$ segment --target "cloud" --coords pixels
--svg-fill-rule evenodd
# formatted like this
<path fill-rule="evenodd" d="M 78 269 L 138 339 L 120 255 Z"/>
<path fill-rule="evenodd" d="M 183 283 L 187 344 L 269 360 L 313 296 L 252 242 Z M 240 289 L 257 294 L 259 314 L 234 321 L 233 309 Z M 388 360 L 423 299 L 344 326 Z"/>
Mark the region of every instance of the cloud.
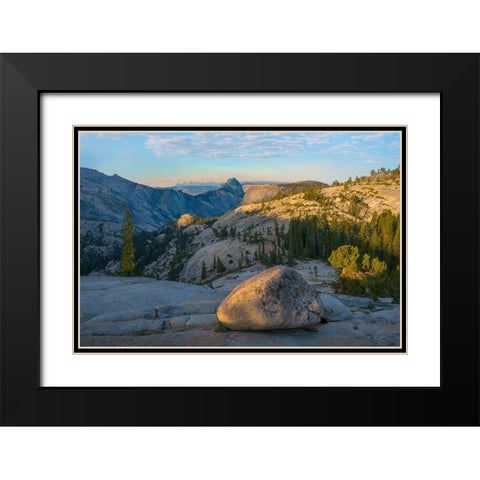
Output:
<path fill-rule="evenodd" d="M 220 132 L 169 133 L 154 133 L 148 134 L 145 143 L 146 148 L 151 149 L 157 157 L 176 157 L 183 155 L 194 158 L 263 158 L 280 157 L 295 154 L 306 154 L 311 153 L 319 147 L 330 144 L 332 140 L 332 134 L 321 132 L 301 132 L 297 133 L 273 132 Z"/>
<path fill-rule="evenodd" d="M 377 133 L 372 134 L 361 136 L 361 138 L 365 141 L 374 141 L 379 139 L 384 136 L 388 132 L 379 132 Z"/>
<path fill-rule="evenodd" d="M 357 163 L 370 164 L 380 164 L 381 162 L 375 160 L 369 159 L 365 159 L 367 160 L 362 160 Z"/>
<path fill-rule="evenodd" d="M 94 134 L 97 138 L 108 139 L 112 141 L 118 141 L 122 139 L 125 134 L 125 132 L 120 133 L 104 132 L 95 132 Z M 90 133 L 84 133 L 87 134 L 92 134 Z"/>
<path fill-rule="evenodd" d="M 386 147 L 390 150 L 393 150 L 401 148 L 400 147 L 400 140 L 398 139 L 391 141 Z"/>
<path fill-rule="evenodd" d="M 344 155 L 349 155 L 353 153 L 357 148 L 357 146 L 352 142 L 346 141 L 348 142 L 337 143 L 339 144 L 334 145 L 323 150 L 323 153 L 330 153 Z"/>
<path fill-rule="evenodd" d="M 81 139 L 85 139 L 94 138 L 105 140 L 110 140 L 116 142 L 125 139 L 126 136 L 138 136 L 143 134 L 141 132 L 127 131 L 80 131 L 79 134 Z"/>

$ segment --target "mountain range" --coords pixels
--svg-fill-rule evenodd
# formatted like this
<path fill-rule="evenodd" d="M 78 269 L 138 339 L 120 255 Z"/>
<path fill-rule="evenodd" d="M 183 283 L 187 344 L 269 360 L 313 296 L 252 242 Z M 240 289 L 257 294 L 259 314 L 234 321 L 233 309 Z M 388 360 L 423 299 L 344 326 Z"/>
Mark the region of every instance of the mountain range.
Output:
<path fill-rule="evenodd" d="M 183 214 L 187 213 L 204 218 L 220 216 L 239 205 L 243 199 L 244 193 L 242 186 L 235 178 L 231 178 L 217 189 L 194 195 L 172 188 L 158 189 L 130 181 L 115 174 L 110 176 L 90 168 L 80 168 L 80 216 L 82 220 L 118 223 L 122 223 L 125 217 L 125 211 L 129 210 L 132 215 L 133 222 L 137 231 L 153 231 L 165 225 Z"/>
<path fill-rule="evenodd" d="M 371 222 L 377 222 L 381 213 L 391 211 L 385 225 L 397 221 L 394 217 L 400 213 L 400 169 L 330 186 L 318 181 L 304 181 L 279 185 L 265 184 L 248 184 L 243 187 L 234 177 L 218 188 L 201 194 L 193 195 L 170 188 L 154 188 L 132 182 L 116 175 L 109 176 L 94 170 L 81 168 L 81 228 L 80 255 L 82 276 L 94 271 L 118 272 L 122 245 L 121 227 L 127 208 L 132 214 L 136 232 L 135 243 L 138 269 L 145 275 L 159 279 L 182 280 L 189 282 L 205 282 L 223 272 L 234 272 L 242 266 L 256 265 L 268 256 L 268 262 L 287 262 L 289 232 L 292 220 L 308 222 L 317 217 L 317 222 L 330 223 L 336 230 L 333 239 L 356 232 L 368 237 Z M 213 266 L 221 260 L 224 270 Z M 378 235 L 372 235 L 373 241 L 378 242 Z M 300 232 L 300 240 L 308 236 Z M 323 257 L 327 253 L 322 243 Z"/>

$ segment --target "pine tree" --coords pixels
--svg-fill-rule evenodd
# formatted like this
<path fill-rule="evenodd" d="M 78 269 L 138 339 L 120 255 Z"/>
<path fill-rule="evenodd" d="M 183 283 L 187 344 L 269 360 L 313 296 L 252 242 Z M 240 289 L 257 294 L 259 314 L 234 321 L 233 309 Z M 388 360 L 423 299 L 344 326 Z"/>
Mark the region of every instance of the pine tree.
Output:
<path fill-rule="evenodd" d="M 206 278 L 207 274 L 207 271 L 205 261 L 202 261 L 201 278 L 202 280 Z"/>
<path fill-rule="evenodd" d="M 278 224 L 277 220 L 275 219 L 274 223 L 275 231 L 275 235 L 277 239 L 280 237 L 279 225 Z"/>
<path fill-rule="evenodd" d="M 342 245 L 336 250 L 332 252 L 328 259 L 331 265 L 336 268 L 343 268 L 351 272 L 355 272 L 358 267 L 358 263 L 359 253 L 358 248 L 350 245 Z"/>
<path fill-rule="evenodd" d="M 217 269 L 218 273 L 220 273 L 226 270 L 226 269 L 220 257 L 217 257 Z"/>
<path fill-rule="evenodd" d="M 370 257 L 368 254 L 364 254 L 363 257 L 361 266 L 363 271 L 367 272 L 370 268 Z"/>
<path fill-rule="evenodd" d="M 290 266 L 294 265 L 293 264 L 293 258 L 292 247 L 291 245 L 288 249 L 287 261 L 287 265 Z"/>
<path fill-rule="evenodd" d="M 400 225 L 398 222 L 396 229 L 395 235 L 393 241 L 392 252 L 396 260 L 399 261 L 400 257 Z"/>
<path fill-rule="evenodd" d="M 226 226 L 225 226 L 220 230 L 219 237 L 220 235 L 220 239 L 225 239 L 228 235 L 228 231 Z"/>
<path fill-rule="evenodd" d="M 118 275 L 127 276 L 134 276 L 136 273 L 135 250 L 133 242 L 134 227 L 130 211 L 127 210 L 125 213 L 126 217 L 122 225 L 121 229 L 123 241 L 123 249 L 121 257 L 121 268 Z"/>
<path fill-rule="evenodd" d="M 276 264 L 277 260 L 277 254 L 276 249 L 272 249 L 270 252 L 269 256 L 268 261 L 270 265 Z"/>
<path fill-rule="evenodd" d="M 376 276 L 382 275 L 386 270 L 387 266 L 385 262 L 381 261 L 377 258 L 374 258 L 371 263 L 371 267 L 372 273 Z"/>

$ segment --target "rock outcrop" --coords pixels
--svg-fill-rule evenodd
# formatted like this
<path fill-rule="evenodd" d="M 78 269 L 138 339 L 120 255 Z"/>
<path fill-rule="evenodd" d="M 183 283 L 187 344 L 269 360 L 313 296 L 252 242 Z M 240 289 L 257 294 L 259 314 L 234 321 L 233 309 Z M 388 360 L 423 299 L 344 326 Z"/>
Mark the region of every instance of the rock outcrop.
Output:
<path fill-rule="evenodd" d="M 267 185 L 250 185 L 244 186 L 245 194 L 242 201 L 242 205 L 246 205 L 257 202 L 260 202 L 271 199 L 273 197 L 279 192 L 281 187 L 278 185 L 265 184 Z"/>
<path fill-rule="evenodd" d="M 290 267 L 280 266 L 265 271 L 247 280 L 236 287 L 217 309 L 217 316 L 221 323 L 233 330 L 265 330 L 298 328 L 317 324 L 321 321 L 322 311 L 322 303 L 318 295 L 299 273 Z"/>
<path fill-rule="evenodd" d="M 400 341 L 400 306 L 358 297 L 319 294 L 323 303 L 321 316 L 327 323 L 309 328 L 302 328 L 256 331 L 218 330 L 216 311 L 221 303 L 235 287 L 248 279 L 249 272 L 245 271 L 229 278 L 225 277 L 219 280 L 221 287 L 213 289 L 203 286 L 166 281 L 159 281 L 143 277 L 81 276 L 81 305 L 80 326 L 82 346 L 146 346 L 160 347 L 185 346 L 262 347 L 276 346 L 301 347 L 366 346 L 398 346 Z M 350 318 L 343 317 L 349 311 Z M 303 269 L 308 274 L 310 267 Z M 343 321 L 334 321 L 339 317 Z"/>
<path fill-rule="evenodd" d="M 335 322 L 347 320 L 351 319 L 353 315 L 350 309 L 332 295 L 322 293 L 320 296 L 323 305 L 323 309 L 322 318 L 330 322 Z"/>

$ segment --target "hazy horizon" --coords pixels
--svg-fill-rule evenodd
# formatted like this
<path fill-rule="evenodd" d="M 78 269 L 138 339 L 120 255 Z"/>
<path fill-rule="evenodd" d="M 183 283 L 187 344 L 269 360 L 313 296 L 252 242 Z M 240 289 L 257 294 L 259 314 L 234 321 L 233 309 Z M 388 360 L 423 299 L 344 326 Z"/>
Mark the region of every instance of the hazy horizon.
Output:
<path fill-rule="evenodd" d="M 335 180 L 344 181 L 351 177 L 369 175 L 371 169 L 395 169 L 400 163 L 400 132 L 368 131 L 331 132 L 319 131 L 246 131 L 230 132 L 226 131 L 194 132 L 149 131 L 141 132 L 83 132 L 79 133 L 80 145 L 80 166 L 97 170 L 108 175 L 116 174 L 129 180 L 155 187 L 171 187 L 180 184 L 220 184 L 233 177 L 242 183 L 261 182 L 278 182 L 285 183 L 306 180 L 318 181 L 331 184 Z"/>
<path fill-rule="evenodd" d="M 243 185 L 254 184 L 278 184 L 299 182 L 306 181 L 320 181 L 309 178 L 306 178 L 298 180 L 292 181 L 279 181 L 257 180 L 243 180 L 239 179 L 234 176 L 234 177 L 225 178 L 224 180 L 220 181 L 189 181 L 179 182 L 175 184 L 168 185 L 155 187 L 153 188 L 170 188 L 182 186 L 219 186 L 227 182 L 230 178 L 234 178 L 238 181 Z M 137 182 L 129 178 L 124 177 L 115 172 L 116 173 L 111 174 L 107 174 L 97 169 L 94 169 L 90 167 L 81 167 L 82 168 L 86 168 L 91 169 L 103 174 L 110 176 L 116 175 L 120 176 L 126 180 L 141 184 L 143 182 Z"/>

